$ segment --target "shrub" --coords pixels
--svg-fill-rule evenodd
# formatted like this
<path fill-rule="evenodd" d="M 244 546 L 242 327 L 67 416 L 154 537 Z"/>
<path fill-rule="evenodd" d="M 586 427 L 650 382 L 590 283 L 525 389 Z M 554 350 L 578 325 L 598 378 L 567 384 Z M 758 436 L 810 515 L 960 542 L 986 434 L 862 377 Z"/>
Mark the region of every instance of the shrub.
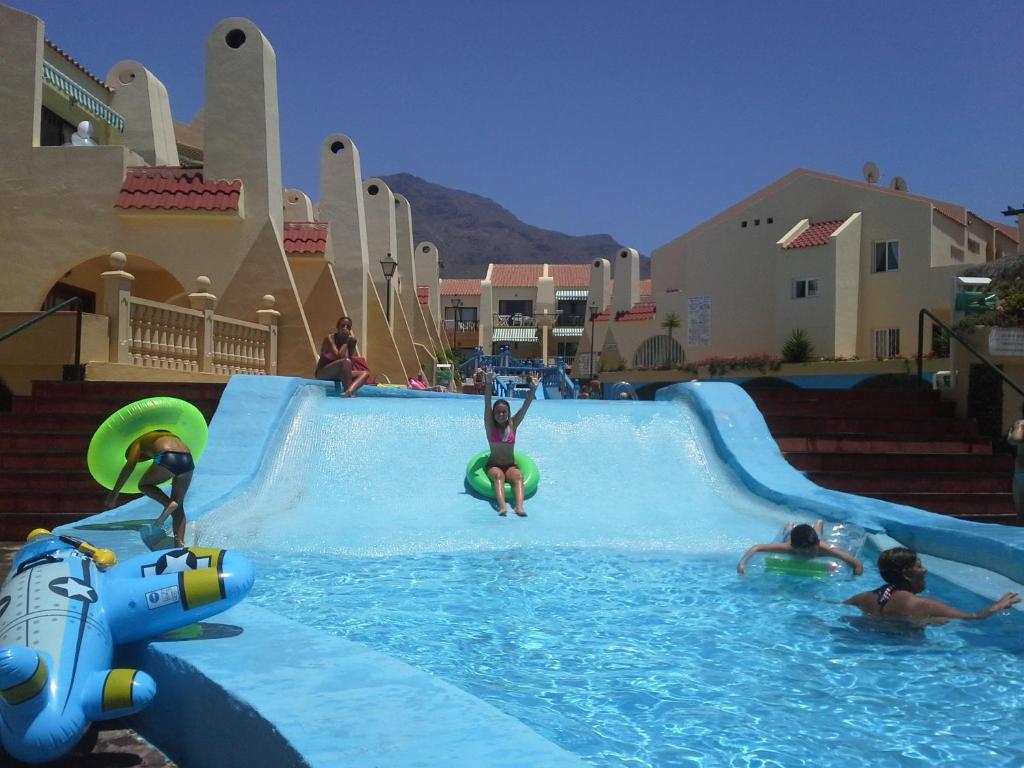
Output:
<path fill-rule="evenodd" d="M 781 353 L 783 361 L 787 363 L 804 363 L 809 362 L 814 351 L 814 347 L 809 337 L 803 329 L 794 329 L 791 334 L 782 347 Z"/>

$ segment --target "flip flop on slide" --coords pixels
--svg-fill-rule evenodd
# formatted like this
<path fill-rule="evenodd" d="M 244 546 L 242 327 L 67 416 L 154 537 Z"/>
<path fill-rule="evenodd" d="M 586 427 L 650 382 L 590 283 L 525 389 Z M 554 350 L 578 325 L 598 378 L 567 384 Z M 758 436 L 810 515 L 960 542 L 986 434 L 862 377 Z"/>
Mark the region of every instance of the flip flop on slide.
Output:
<path fill-rule="evenodd" d="M 161 526 L 156 524 L 151 524 L 140 529 L 140 535 L 144 543 L 152 552 L 161 549 L 173 548 L 175 544 L 173 537 Z"/>

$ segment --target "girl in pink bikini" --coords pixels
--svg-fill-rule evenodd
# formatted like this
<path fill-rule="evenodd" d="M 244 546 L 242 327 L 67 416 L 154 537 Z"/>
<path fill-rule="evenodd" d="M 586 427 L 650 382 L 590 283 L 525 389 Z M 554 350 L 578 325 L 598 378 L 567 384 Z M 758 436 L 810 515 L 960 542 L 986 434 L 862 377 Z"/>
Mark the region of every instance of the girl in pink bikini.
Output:
<path fill-rule="evenodd" d="M 366 370 L 353 370 L 352 358 L 355 353 L 357 341 L 352 332 L 352 319 L 344 315 L 337 321 L 336 332 L 328 335 L 323 340 L 315 374 L 317 379 L 336 381 L 338 391 L 344 386 L 343 396 L 350 397 L 365 383 L 369 375 Z"/>
<path fill-rule="evenodd" d="M 487 473 L 494 485 L 499 516 L 507 516 L 507 508 L 504 487 L 506 481 L 511 483 L 514 490 L 516 515 L 523 517 L 528 516 L 523 506 L 524 496 L 524 485 L 522 472 L 515 462 L 514 451 L 516 432 L 534 398 L 539 379 L 531 376 L 529 393 L 520 409 L 512 417 L 509 402 L 504 399 L 498 399 L 492 406 L 491 399 L 494 371 L 489 371 L 485 376 L 484 397 L 484 422 L 490 448 L 490 457 L 487 464 Z"/>

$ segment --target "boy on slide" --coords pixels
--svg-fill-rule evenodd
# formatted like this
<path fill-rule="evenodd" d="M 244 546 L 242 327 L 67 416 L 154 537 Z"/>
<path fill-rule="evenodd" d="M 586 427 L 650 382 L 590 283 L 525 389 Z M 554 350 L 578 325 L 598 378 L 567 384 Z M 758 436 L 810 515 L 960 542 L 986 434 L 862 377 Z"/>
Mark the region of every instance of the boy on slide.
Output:
<path fill-rule="evenodd" d="M 792 522 L 788 523 L 784 531 L 782 543 L 755 544 L 743 555 L 737 566 L 737 572 L 741 575 L 745 575 L 745 564 L 750 557 L 759 552 L 789 554 L 809 558 L 821 556 L 835 557 L 850 565 L 857 576 L 863 574 L 863 565 L 857 558 L 840 548 L 821 541 L 823 530 L 823 520 L 818 520 L 813 527 L 807 523 L 794 526 Z"/>
<path fill-rule="evenodd" d="M 125 454 L 126 463 L 105 502 L 108 508 L 115 506 L 121 489 L 125 484 L 139 462 L 151 459 L 153 463 L 138 482 L 139 490 L 162 505 L 162 513 L 154 522 L 152 531 L 143 534 L 143 539 L 162 534 L 162 525 L 168 516 L 172 517 L 175 546 L 183 547 L 186 528 L 184 500 L 192 478 L 194 463 L 190 449 L 180 438 L 166 430 L 155 430 L 141 436 L 130 445 Z M 171 495 L 167 494 L 157 486 L 171 479 Z"/>

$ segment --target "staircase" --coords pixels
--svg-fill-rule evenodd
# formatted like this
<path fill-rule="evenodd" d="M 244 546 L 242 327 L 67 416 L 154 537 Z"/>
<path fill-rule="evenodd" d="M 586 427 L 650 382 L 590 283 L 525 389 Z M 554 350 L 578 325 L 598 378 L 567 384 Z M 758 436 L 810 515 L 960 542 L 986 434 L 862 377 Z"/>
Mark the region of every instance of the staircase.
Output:
<path fill-rule="evenodd" d="M 830 489 L 876 498 L 973 521 L 1017 525 L 1011 490 L 1014 460 L 1012 455 L 993 452 L 991 440 L 979 435 L 975 420 L 955 418 L 952 403 L 941 401 L 938 391 L 920 390 L 753 389 L 748 392 L 761 411 L 785 458 L 817 484 Z"/>
<path fill-rule="evenodd" d="M 209 422 L 218 404 L 225 385 L 166 382 L 49 382 L 34 382 L 32 396 L 12 398 L 11 411 L 0 413 L 0 540 L 21 540 L 35 527 L 53 528 L 102 511 L 107 492 L 92 479 L 87 466 L 87 448 L 93 434 L 107 416 L 124 405 L 146 397 L 169 396 L 189 401 L 199 409 Z M 134 497 L 121 495 L 119 500 L 123 503 Z"/>

